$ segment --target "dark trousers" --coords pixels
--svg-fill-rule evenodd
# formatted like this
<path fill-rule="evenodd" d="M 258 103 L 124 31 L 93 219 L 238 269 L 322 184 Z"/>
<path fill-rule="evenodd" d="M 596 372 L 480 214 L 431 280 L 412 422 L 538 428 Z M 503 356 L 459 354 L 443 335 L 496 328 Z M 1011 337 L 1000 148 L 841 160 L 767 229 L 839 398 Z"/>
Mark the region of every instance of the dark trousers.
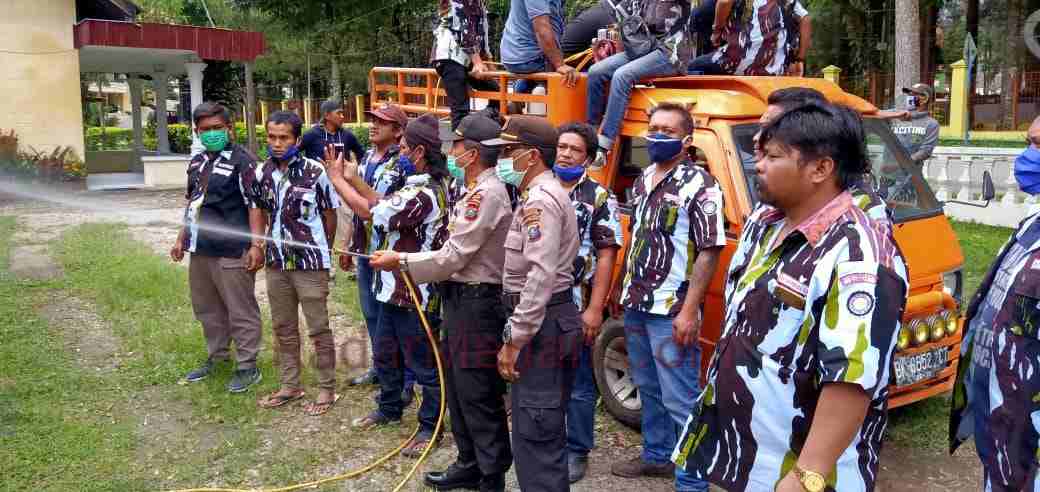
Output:
<path fill-rule="evenodd" d="M 577 354 L 581 343 L 581 323 L 577 308 L 571 300 L 547 306 L 545 317 L 538 333 L 520 352 L 517 367 L 520 374 L 519 380 L 512 385 L 511 393 L 513 413 L 513 447 L 520 488 L 526 492 L 555 492 L 569 490 L 566 436 L 566 410 L 573 385 Z"/>
<path fill-rule="evenodd" d="M 440 78 L 446 94 L 448 104 L 451 109 L 452 130 L 457 128 L 462 119 L 470 113 L 470 107 L 468 90 L 471 86 L 474 90 L 490 91 L 498 91 L 499 87 L 496 81 L 476 78 L 470 75 L 466 67 L 454 61 L 445 60 L 435 62 L 435 68 Z M 493 109 L 497 114 L 498 101 L 489 99 L 488 107 Z"/>
<path fill-rule="evenodd" d="M 376 354 L 375 334 L 377 327 L 380 307 L 380 303 L 375 299 L 375 295 L 372 290 L 372 285 L 377 274 L 369 264 L 369 259 L 359 257 L 356 261 L 357 283 L 359 298 L 359 303 L 365 320 L 366 328 L 372 347 L 372 367 L 375 368 Z M 404 388 L 410 390 L 416 382 L 415 374 L 406 367 L 405 372 Z"/>
<path fill-rule="evenodd" d="M 442 353 L 450 367 L 445 373 L 447 399 L 451 415 L 452 431 L 458 451 L 458 461 L 463 464 L 476 463 L 484 475 L 503 473 L 509 469 L 513 459 L 509 439 L 508 420 L 503 399 L 507 385 L 497 372 L 497 354 L 501 346 L 501 335 L 506 321 L 500 305 L 500 287 L 485 284 L 469 285 L 445 281 L 441 286 L 444 313 Z"/>
<path fill-rule="evenodd" d="M 404 388 L 405 368 L 411 369 L 422 388 L 422 402 L 418 412 L 421 433 L 432 433 L 439 413 L 440 398 L 439 381 L 435 357 L 425 331 L 422 326 L 417 311 L 392 304 L 379 302 L 380 310 L 373 344 L 375 348 L 375 367 L 380 389 L 377 399 L 379 411 L 382 415 L 391 419 L 400 419 L 403 412 L 402 392 Z M 432 329 L 437 330 L 436 322 L 428 316 Z"/>
<path fill-rule="evenodd" d="M 599 396 L 595 381 L 592 360 L 592 348 L 584 345 L 580 352 L 580 361 L 576 370 L 571 396 L 567 406 L 567 443 L 568 451 L 571 456 L 587 456 L 594 446 L 594 428 L 596 403 Z"/>

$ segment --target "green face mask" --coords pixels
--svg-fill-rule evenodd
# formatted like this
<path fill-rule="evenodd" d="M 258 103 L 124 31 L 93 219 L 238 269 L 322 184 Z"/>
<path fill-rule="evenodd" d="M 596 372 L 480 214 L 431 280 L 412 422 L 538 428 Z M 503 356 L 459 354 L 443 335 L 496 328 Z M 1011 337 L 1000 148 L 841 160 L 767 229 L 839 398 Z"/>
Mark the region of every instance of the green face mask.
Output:
<path fill-rule="evenodd" d="M 447 156 L 447 169 L 452 177 L 459 180 L 465 180 L 465 167 L 468 167 L 469 163 L 465 166 L 458 166 L 458 162 L 456 156 Z"/>
<path fill-rule="evenodd" d="M 200 133 L 199 137 L 201 142 L 208 152 L 218 152 L 224 150 L 228 142 L 228 134 L 226 130 L 211 130 Z"/>

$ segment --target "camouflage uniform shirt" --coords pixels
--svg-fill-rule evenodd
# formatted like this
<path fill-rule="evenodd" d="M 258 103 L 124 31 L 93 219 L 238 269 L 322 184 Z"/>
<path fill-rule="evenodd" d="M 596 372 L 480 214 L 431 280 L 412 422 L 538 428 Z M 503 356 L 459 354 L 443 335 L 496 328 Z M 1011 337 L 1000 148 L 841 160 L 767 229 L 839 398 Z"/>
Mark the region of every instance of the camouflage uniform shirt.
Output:
<path fill-rule="evenodd" d="M 668 173 L 655 188 L 651 185 L 657 165 L 649 166 L 634 184 L 633 213 L 630 224 L 632 241 L 627 254 L 622 304 L 625 308 L 653 314 L 675 316 L 682 307 L 697 252 L 726 245 L 722 192 L 717 182 L 706 170 L 688 161 L 682 161 Z"/>
<path fill-rule="evenodd" d="M 186 234 L 182 245 L 185 251 L 202 256 L 240 258 L 250 245 L 248 213 L 249 202 L 242 182 L 257 159 L 240 145 L 229 144 L 225 150 L 214 154 L 202 152 L 193 156 L 187 168 L 186 198 L 188 202 L 183 217 Z M 206 225 L 235 232 L 230 235 L 206 228 Z"/>
<path fill-rule="evenodd" d="M 677 445 L 673 460 L 692 474 L 728 490 L 771 490 L 792 469 L 808 436 L 820 392 L 825 384 L 839 382 L 860 386 L 871 399 L 864 422 L 832 470 L 820 470 L 828 479 L 827 490 L 873 490 L 878 465 L 878 455 L 887 419 L 887 385 L 907 289 L 905 264 L 887 227 L 878 224 L 852 203 L 851 195 L 845 191 L 780 241 L 778 237 L 787 220 L 781 211 L 767 205 L 759 206 L 748 220 L 728 271 L 725 293 L 726 308 L 724 326 L 710 366 L 707 383 Z"/>
<path fill-rule="evenodd" d="M 971 303 L 967 313 L 967 327 L 964 334 L 951 415 L 951 448 L 955 449 L 962 441 L 974 435 L 976 449 L 983 465 L 985 490 L 1003 491 L 1040 490 L 1038 459 L 1040 450 L 1040 320 L 1040 216 L 1034 215 L 1025 220 L 1001 251 Z"/>
<path fill-rule="evenodd" d="M 685 74 L 690 61 L 694 57 L 696 46 L 695 42 L 696 34 L 692 32 L 692 27 L 690 23 L 691 2 L 675 0 L 615 0 L 614 2 L 627 12 L 638 14 L 646 23 L 651 35 L 656 38 L 675 69 L 681 74 Z M 617 12 L 611 9 L 616 19 L 620 25 Z"/>
<path fill-rule="evenodd" d="M 487 11 L 483 0 L 439 0 L 438 12 L 440 19 L 433 32 L 434 41 L 430 61 L 452 60 L 466 67 L 470 65 L 470 55 L 478 54 L 485 58 L 490 57 Z"/>
<path fill-rule="evenodd" d="M 285 270 L 328 270 L 332 265 L 328 249 L 331 245 L 325 233 L 322 211 L 339 208 L 341 202 L 328 177 L 324 167 L 320 162 L 297 155 L 289 162 L 286 172 L 282 172 L 278 164 L 272 159 L 252 168 L 243 179 L 243 185 L 253 208 L 260 208 L 269 214 L 268 242 L 266 250 L 266 263 L 268 267 Z M 295 245 L 286 244 L 282 241 L 293 241 Z"/>
<path fill-rule="evenodd" d="M 384 196 L 399 188 L 403 185 L 404 177 L 397 167 L 396 160 L 399 150 L 398 145 L 391 145 L 379 161 L 374 160 L 375 148 L 368 149 L 357 171 L 369 187 L 381 195 Z M 372 223 L 361 218 L 355 214 L 353 220 L 353 236 L 351 240 L 350 251 L 355 253 L 370 254 L 374 251 L 374 247 L 378 240 L 373 236 Z"/>
<path fill-rule="evenodd" d="M 446 185 L 431 178 L 429 174 L 417 174 L 407 178 L 403 188 L 381 199 L 371 210 L 374 234 L 380 239 L 375 249 L 411 253 L 439 250 L 446 240 L 449 211 L 446 194 Z M 404 307 L 414 307 L 413 302 L 400 272 L 380 271 L 373 281 L 373 290 L 377 301 Z M 439 312 L 439 299 L 433 284 L 416 285 L 423 302 L 424 311 Z"/>
<path fill-rule="evenodd" d="M 611 192 L 586 175 L 582 177 L 569 194 L 576 212 L 577 225 L 580 237 L 579 249 L 574 261 L 574 303 L 580 310 L 586 306 L 586 300 L 591 293 L 592 281 L 596 270 L 597 252 L 604 248 L 619 248 L 623 242 L 623 237 L 620 224 L 617 199 Z"/>
<path fill-rule="evenodd" d="M 800 41 L 800 20 L 809 14 L 799 0 L 754 0 L 750 5 L 743 1 L 735 2 L 727 23 L 722 45 L 715 53 L 713 61 L 725 71 L 734 75 L 767 76 L 783 75 L 786 71 L 789 59 L 798 53 Z"/>

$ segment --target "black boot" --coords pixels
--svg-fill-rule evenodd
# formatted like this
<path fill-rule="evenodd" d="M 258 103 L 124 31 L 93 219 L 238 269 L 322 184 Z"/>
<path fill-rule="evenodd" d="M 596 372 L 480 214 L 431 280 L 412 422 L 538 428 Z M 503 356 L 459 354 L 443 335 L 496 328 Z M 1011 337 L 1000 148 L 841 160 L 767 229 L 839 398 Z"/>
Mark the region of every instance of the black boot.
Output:
<path fill-rule="evenodd" d="M 424 480 L 425 484 L 439 491 L 445 491 L 457 489 L 474 489 L 482 485 L 481 478 L 481 473 L 476 463 L 473 463 L 467 466 L 457 462 L 450 465 L 448 469 L 442 472 L 429 472 L 424 475 Z"/>
<path fill-rule="evenodd" d="M 497 473 L 495 474 L 481 476 L 479 492 L 504 492 L 505 488 L 505 473 Z"/>

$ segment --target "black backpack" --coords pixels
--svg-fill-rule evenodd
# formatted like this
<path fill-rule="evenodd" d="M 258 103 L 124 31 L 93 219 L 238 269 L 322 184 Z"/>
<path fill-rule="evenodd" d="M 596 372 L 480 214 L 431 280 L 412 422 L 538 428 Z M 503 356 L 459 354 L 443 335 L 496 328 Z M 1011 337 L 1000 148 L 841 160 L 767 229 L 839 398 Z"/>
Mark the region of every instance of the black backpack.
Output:
<path fill-rule="evenodd" d="M 612 0 L 605 0 L 615 12 L 619 22 L 619 28 L 624 48 L 630 61 L 645 56 L 658 48 L 658 40 L 652 35 L 646 22 L 638 12 L 627 12 L 619 3 L 615 4 Z"/>

